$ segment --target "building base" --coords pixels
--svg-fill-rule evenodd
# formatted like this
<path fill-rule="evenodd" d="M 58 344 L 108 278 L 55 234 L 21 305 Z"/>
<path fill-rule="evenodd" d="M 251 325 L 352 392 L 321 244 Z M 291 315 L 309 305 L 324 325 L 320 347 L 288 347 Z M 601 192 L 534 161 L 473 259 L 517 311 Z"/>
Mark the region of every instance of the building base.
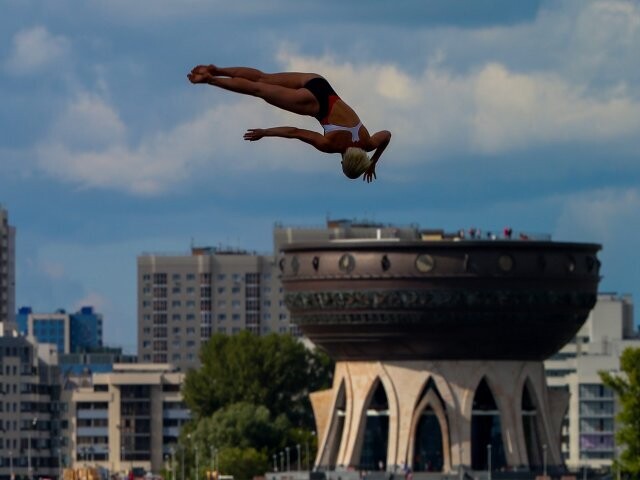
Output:
<path fill-rule="evenodd" d="M 315 469 L 400 472 L 404 471 L 453 473 L 467 470 L 480 471 L 540 470 L 563 466 L 560 445 L 562 420 L 568 406 L 567 391 L 547 388 L 542 361 L 444 361 L 341 361 L 336 364 L 333 388 L 311 394 L 319 441 Z"/>

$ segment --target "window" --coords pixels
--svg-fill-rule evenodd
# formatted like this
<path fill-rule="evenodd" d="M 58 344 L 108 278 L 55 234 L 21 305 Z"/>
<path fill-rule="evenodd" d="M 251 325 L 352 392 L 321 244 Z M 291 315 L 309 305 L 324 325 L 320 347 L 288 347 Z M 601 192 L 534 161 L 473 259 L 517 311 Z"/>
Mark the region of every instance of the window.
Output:
<path fill-rule="evenodd" d="M 181 279 L 181 275 L 178 273 L 173 273 L 172 276 L 172 280 L 175 281 L 179 281 Z"/>
<path fill-rule="evenodd" d="M 240 292 L 240 287 L 234 286 L 236 287 L 232 287 L 231 293 L 234 294 L 239 294 Z"/>
<path fill-rule="evenodd" d="M 220 294 L 224 293 L 225 291 L 225 287 L 218 287 L 217 289 L 217 293 Z"/>
<path fill-rule="evenodd" d="M 172 320 L 175 321 L 180 321 L 181 319 L 181 315 L 179 314 L 172 314 Z"/>
<path fill-rule="evenodd" d="M 173 287 L 172 289 L 172 293 L 175 294 L 180 294 L 181 292 L 181 288 L 179 287 Z"/>
<path fill-rule="evenodd" d="M 227 304 L 226 300 L 218 300 L 217 305 L 217 307 L 226 307 L 226 302 Z"/>
<path fill-rule="evenodd" d="M 189 340 L 186 342 L 186 346 L 189 348 L 195 347 L 196 342 L 193 340 Z"/>
<path fill-rule="evenodd" d="M 167 282 L 167 274 L 165 273 L 154 273 L 153 276 L 153 283 L 157 285 L 165 285 Z"/>
<path fill-rule="evenodd" d="M 238 300 L 232 300 L 232 308 L 236 309 L 240 308 L 240 301 Z"/>
<path fill-rule="evenodd" d="M 188 300 L 186 303 L 186 307 L 189 308 L 195 308 L 195 301 L 191 300 Z"/>
<path fill-rule="evenodd" d="M 187 335 L 195 335 L 195 328 L 193 327 L 187 327 L 186 330 Z"/>
<path fill-rule="evenodd" d="M 226 279 L 226 275 L 224 274 L 218 274 L 216 277 L 216 278 L 218 281 L 222 281 Z"/>
<path fill-rule="evenodd" d="M 234 313 L 232 316 L 232 320 L 235 321 L 239 321 L 241 319 L 241 315 L 237 313 Z"/>
<path fill-rule="evenodd" d="M 223 321 L 226 320 L 226 314 L 222 313 L 217 315 L 219 316 L 217 317 L 219 321 Z"/>
<path fill-rule="evenodd" d="M 189 321 L 194 321 L 195 319 L 195 314 L 187 314 L 186 316 L 186 320 Z"/>
<path fill-rule="evenodd" d="M 151 279 L 151 275 L 149 274 L 144 274 L 143 277 L 143 281 L 150 281 Z"/>
<path fill-rule="evenodd" d="M 181 328 L 179 327 L 173 327 L 172 332 L 174 334 L 180 334 Z"/>
<path fill-rule="evenodd" d="M 186 280 L 189 281 L 194 281 L 195 279 L 195 274 L 191 273 L 188 273 L 186 276 Z"/>
<path fill-rule="evenodd" d="M 143 342 L 143 348 L 149 348 L 151 344 L 151 342 L 147 340 L 146 340 L 144 341 Z"/>
<path fill-rule="evenodd" d="M 189 295 L 194 295 L 195 293 L 195 288 L 193 287 L 187 287 L 186 292 Z"/>

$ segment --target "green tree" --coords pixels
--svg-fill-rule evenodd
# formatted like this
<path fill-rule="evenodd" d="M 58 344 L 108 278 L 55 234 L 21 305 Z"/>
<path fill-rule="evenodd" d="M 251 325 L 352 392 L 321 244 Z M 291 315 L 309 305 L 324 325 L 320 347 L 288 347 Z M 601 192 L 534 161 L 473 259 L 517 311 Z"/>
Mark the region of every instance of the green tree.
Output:
<path fill-rule="evenodd" d="M 239 402 L 247 402 L 257 405 L 263 405 L 276 417 L 283 413 L 294 426 L 313 427 L 313 417 L 308 397 L 309 392 L 328 387 L 331 381 L 332 363 L 324 353 L 310 350 L 292 336 L 272 334 L 265 336 L 257 336 L 245 331 L 237 335 L 229 336 L 219 334 L 212 336 L 200 351 L 201 368 L 187 372 L 183 392 L 185 401 L 197 419 L 208 417 L 222 407 Z"/>
<path fill-rule="evenodd" d="M 262 476 L 265 472 L 269 471 L 269 461 L 266 453 L 257 450 L 253 448 L 226 447 L 219 452 L 219 457 L 220 471 L 226 474 L 233 475 L 235 480 L 250 480 L 255 476 Z"/>
<path fill-rule="evenodd" d="M 204 445 L 224 447 L 254 448 L 261 451 L 268 451 L 278 448 L 283 447 L 290 429 L 290 424 L 287 418 L 282 414 L 274 419 L 266 407 L 243 402 L 239 402 L 222 408 L 209 417 L 203 419 L 198 423 L 193 435 L 197 438 L 203 440 Z"/>
<path fill-rule="evenodd" d="M 624 450 L 614 464 L 614 468 L 629 475 L 633 478 L 640 478 L 640 348 L 628 348 L 623 351 L 620 360 L 620 368 L 624 375 L 616 375 L 606 372 L 599 372 L 604 384 L 614 390 L 618 396 L 621 408 L 617 418 L 621 425 L 616 434 L 617 443 L 624 445 Z"/>

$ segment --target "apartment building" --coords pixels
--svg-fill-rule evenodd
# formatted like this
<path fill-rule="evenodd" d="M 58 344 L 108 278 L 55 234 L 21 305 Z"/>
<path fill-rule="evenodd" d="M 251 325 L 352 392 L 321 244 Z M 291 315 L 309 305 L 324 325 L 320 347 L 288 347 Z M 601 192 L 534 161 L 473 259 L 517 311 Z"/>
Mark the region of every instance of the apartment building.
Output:
<path fill-rule="evenodd" d="M 8 212 L 0 204 L 0 323 L 10 326 L 7 331 L 13 326 L 15 318 L 15 237 L 16 233 L 15 228 L 9 225 Z"/>
<path fill-rule="evenodd" d="M 60 390 L 55 355 L 55 348 L 51 351 L 45 346 L 39 346 L 30 342 L 24 337 L 15 335 L 13 331 L 6 331 L 0 323 L 0 432 L 0 479 L 12 479 L 16 477 L 58 477 L 60 464 L 59 451 L 60 443 L 59 400 Z"/>
<path fill-rule="evenodd" d="M 115 364 L 110 373 L 96 373 L 69 379 L 63 394 L 63 400 L 66 407 L 62 418 L 63 464 L 74 468 L 89 465 L 101 468 L 109 473 L 125 473 L 140 468 L 148 472 L 159 473 L 163 466 L 163 462 L 177 444 L 180 429 L 190 418 L 190 413 L 183 403 L 180 389 L 185 374 L 175 371 L 175 367 L 165 364 L 139 364 Z"/>
<path fill-rule="evenodd" d="M 210 248 L 193 248 L 188 255 L 164 255 L 148 254 L 138 256 L 138 357 L 141 362 L 170 363 L 184 371 L 199 364 L 198 355 L 200 347 L 214 333 L 234 334 L 246 329 L 260 335 L 272 332 L 286 333 L 291 331 L 288 313 L 284 305 L 282 291 L 278 276 L 279 272 L 273 256 L 244 251 Z"/>
<path fill-rule="evenodd" d="M 610 466 L 619 451 L 615 441 L 616 423 L 615 418 L 618 407 L 613 391 L 603 385 L 599 375 L 600 371 L 619 372 L 619 357 L 626 347 L 640 348 L 640 337 L 634 326 L 632 297 L 610 293 L 603 293 L 598 296 L 598 302 L 573 341 L 565 346 L 562 350 L 545 362 L 545 367 L 549 385 L 553 388 L 560 388 L 570 391 L 570 402 L 563 429 L 562 450 L 567 466 L 574 469 L 585 467 L 594 468 Z"/>

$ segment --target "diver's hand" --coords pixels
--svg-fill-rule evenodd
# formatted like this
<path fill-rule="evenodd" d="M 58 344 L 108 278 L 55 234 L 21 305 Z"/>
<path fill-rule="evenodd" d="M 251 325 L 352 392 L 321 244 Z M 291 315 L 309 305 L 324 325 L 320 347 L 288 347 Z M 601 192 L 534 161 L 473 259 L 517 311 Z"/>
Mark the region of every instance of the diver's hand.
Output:
<path fill-rule="evenodd" d="M 377 165 L 373 162 L 365 172 L 363 176 L 363 181 L 365 181 L 368 183 L 372 182 L 376 177 L 377 179 L 375 170 L 376 166 Z"/>
<path fill-rule="evenodd" d="M 249 129 L 244 135 L 244 139 L 248 141 L 255 141 L 259 140 L 265 136 L 266 134 L 266 130 L 264 129 Z"/>
<path fill-rule="evenodd" d="M 204 84 L 208 83 L 213 79 L 215 71 L 215 67 L 212 65 L 207 66 L 203 65 L 195 66 L 187 76 L 190 82 L 194 84 Z"/>

